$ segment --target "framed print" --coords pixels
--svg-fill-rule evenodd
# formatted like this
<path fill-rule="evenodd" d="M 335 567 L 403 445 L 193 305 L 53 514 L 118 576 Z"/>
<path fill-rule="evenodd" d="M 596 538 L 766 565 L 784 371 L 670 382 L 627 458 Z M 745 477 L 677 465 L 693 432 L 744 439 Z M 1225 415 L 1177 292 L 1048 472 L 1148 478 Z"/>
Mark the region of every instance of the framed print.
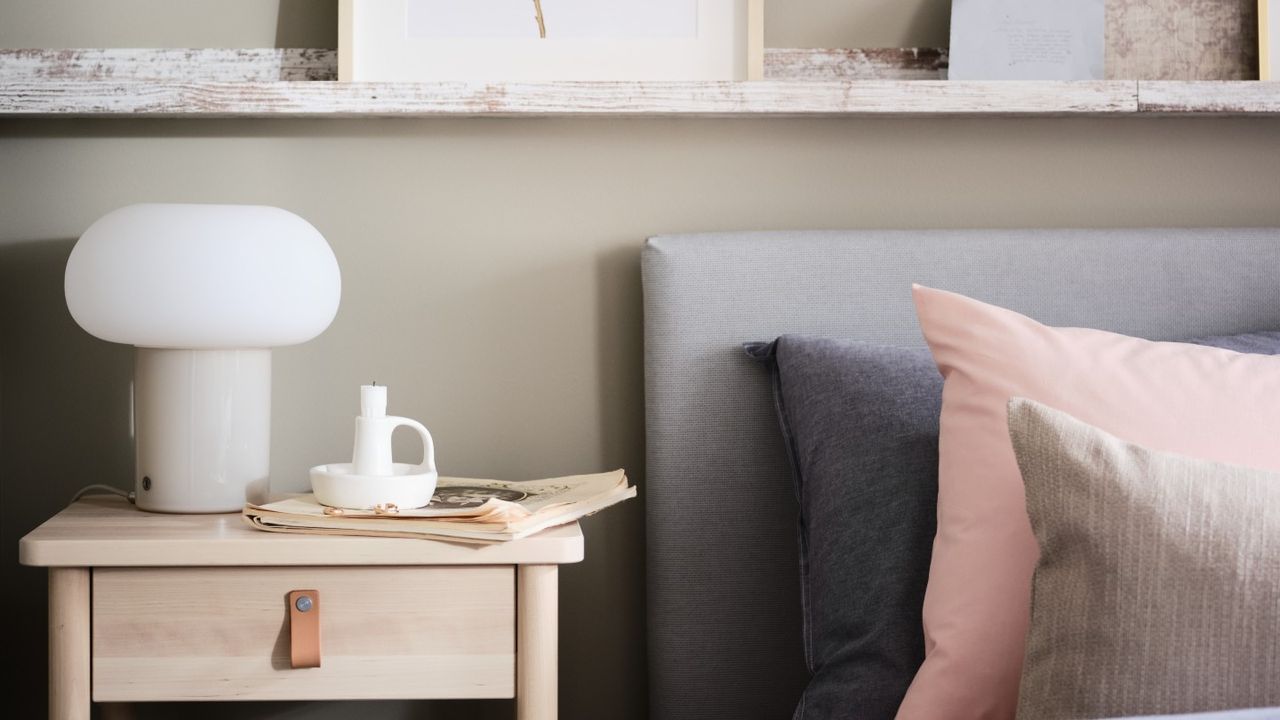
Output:
<path fill-rule="evenodd" d="M 1255 0 L 1106 0 L 1107 23 L 1106 78 L 1121 80 L 1197 80 L 1212 81 L 1251 80 L 1256 78 L 1258 45 L 1255 35 Z"/>
<path fill-rule="evenodd" d="M 339 79 L 343 81 L 480 81 L 751 80 L 763 74 L 763 0 L 340 0 L 339 43 Z"/>
<path fill-rule="evenodd" d="M 949 78 L 955 80 L 1079 80 L 1102 79 L 1104 72 L 1105 0 L 952 0 Z"/>

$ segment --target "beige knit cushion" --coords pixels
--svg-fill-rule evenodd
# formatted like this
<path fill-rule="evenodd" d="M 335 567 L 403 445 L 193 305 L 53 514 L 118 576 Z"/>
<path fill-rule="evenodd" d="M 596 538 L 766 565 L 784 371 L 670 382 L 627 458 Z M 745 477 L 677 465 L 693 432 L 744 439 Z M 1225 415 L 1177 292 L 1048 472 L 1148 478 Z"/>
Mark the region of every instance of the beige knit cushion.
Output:
<path fill-rule="evenodd" d="M 1009 403 L 1009 430 L 1026 487 L 1027 509 L 1041 552 L 1033 583 L 1031 622 L 1020 689 L 1018 717 L 1041 720 L 1187 712 L 1280 705 L 1280 475 L 1151 451 L 1123 441 L 1042 404 L 1016 397 Z"/>

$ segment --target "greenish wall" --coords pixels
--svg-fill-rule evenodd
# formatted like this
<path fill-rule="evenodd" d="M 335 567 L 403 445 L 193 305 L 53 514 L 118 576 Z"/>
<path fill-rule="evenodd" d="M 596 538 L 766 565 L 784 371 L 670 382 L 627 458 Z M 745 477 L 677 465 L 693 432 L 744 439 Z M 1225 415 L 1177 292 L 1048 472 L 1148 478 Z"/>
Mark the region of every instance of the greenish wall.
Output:
<path fill-rule="evenodd" d="M 356 385 L 375 378 L 391 387 L 393 411 L 425 420 L 434 433 L 445 473 L 518 479 L 626 467 L 643 490 L 643 396 L 639 251 L 646 235 L 709 230 L 880 227 L 1280 225 L 1280 121 L 1272 119 L 1120 119 L 472 120 L 108 120 L 0 121 L 0 537 L 11 554 L 2 575 L 11 656 L 25 658 L 8 699 L 25 718 L 44 711 L 44 574 L 16 566 L 16 541 L 88 482 L 131 483 L 128 398 L 132 350 L 91 339 L 71 322 L 62 299 L 62 270 L 73 239 L 108 209 L 141 200 L 278 204 L 307 218 L 330 240 L 344 271 L 344 303 L 331 329 L 312 343 L 276 352 L 273 485 L 282 490 L 305 488 L 305 468 L 348 453 Z M 586 520 L 587 560 L 562 572 L 562 709 L 565 718 L 641 718 L 645 711 L 643 501 Z M 0 5 L 0 47 L 332 45 L 334 1 L 9 0 Z M 945 45 L 947 2 L 791 0 L 770 3 L 769 44 L 777 46 Z M 193 718 L 508 717 L 509 702 L 351 705 L 240 704 L 184 710 Z M 146 707 L 140 717 L 172 717 L 173 708 Z"/>

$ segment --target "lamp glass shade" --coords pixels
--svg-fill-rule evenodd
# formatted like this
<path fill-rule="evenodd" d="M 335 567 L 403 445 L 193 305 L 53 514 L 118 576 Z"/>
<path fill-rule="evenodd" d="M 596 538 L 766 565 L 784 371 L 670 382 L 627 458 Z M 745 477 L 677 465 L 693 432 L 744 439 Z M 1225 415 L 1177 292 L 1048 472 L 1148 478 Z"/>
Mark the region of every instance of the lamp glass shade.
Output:
<path fill-rule="evenodd" d="M 322 332 L 336 315 L 341 293 L 340 271 L 333 252 L 317 230 L 300 217 L 281 209 L 261 206 L 178 204 L 139 204 L 115 210 L 94 223 L 73 247 L 65 273 L 65 295 L 72 318 L 87 332 L 105 340 L 139 346 L 135 360 L 134 406 L 136 503 L 141 510 L 184 513 L 234 512 L 248 502 L 263 502 L 269 486 L 271 383 L 271 348 L 306 342 Z"/>
<path fill-rule="evenodd" d="M 70 255 L 65 274 L 66 301 L 73 318 L 84 330 L 102 339 L 144 347 L 205 349 L 266 348 L 306 342 L 321 333 L 335 317 L 342 291 L 337 259 L 320 233 L 303 218 L 282 209 L 263 206 L 196 204 L 140 204 L 123 207 L 100 218 L 84 233 Z"/>

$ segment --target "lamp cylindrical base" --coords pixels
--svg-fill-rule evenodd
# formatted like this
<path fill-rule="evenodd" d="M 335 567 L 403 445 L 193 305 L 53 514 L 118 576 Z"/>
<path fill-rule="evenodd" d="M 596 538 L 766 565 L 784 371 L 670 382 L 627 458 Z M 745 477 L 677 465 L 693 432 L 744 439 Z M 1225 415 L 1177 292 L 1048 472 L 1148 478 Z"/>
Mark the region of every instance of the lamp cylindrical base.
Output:
<path fill-rule="evenodd" d="M 267 496 L 270 456 L 271 350 L 199 350 L 138 348 L 135 363 L 134 405 L 136 454 L 136 505 L 146 511 L 180 513 L 215 513 L 240 511 L 246 502 L 263 502 Z"/>

